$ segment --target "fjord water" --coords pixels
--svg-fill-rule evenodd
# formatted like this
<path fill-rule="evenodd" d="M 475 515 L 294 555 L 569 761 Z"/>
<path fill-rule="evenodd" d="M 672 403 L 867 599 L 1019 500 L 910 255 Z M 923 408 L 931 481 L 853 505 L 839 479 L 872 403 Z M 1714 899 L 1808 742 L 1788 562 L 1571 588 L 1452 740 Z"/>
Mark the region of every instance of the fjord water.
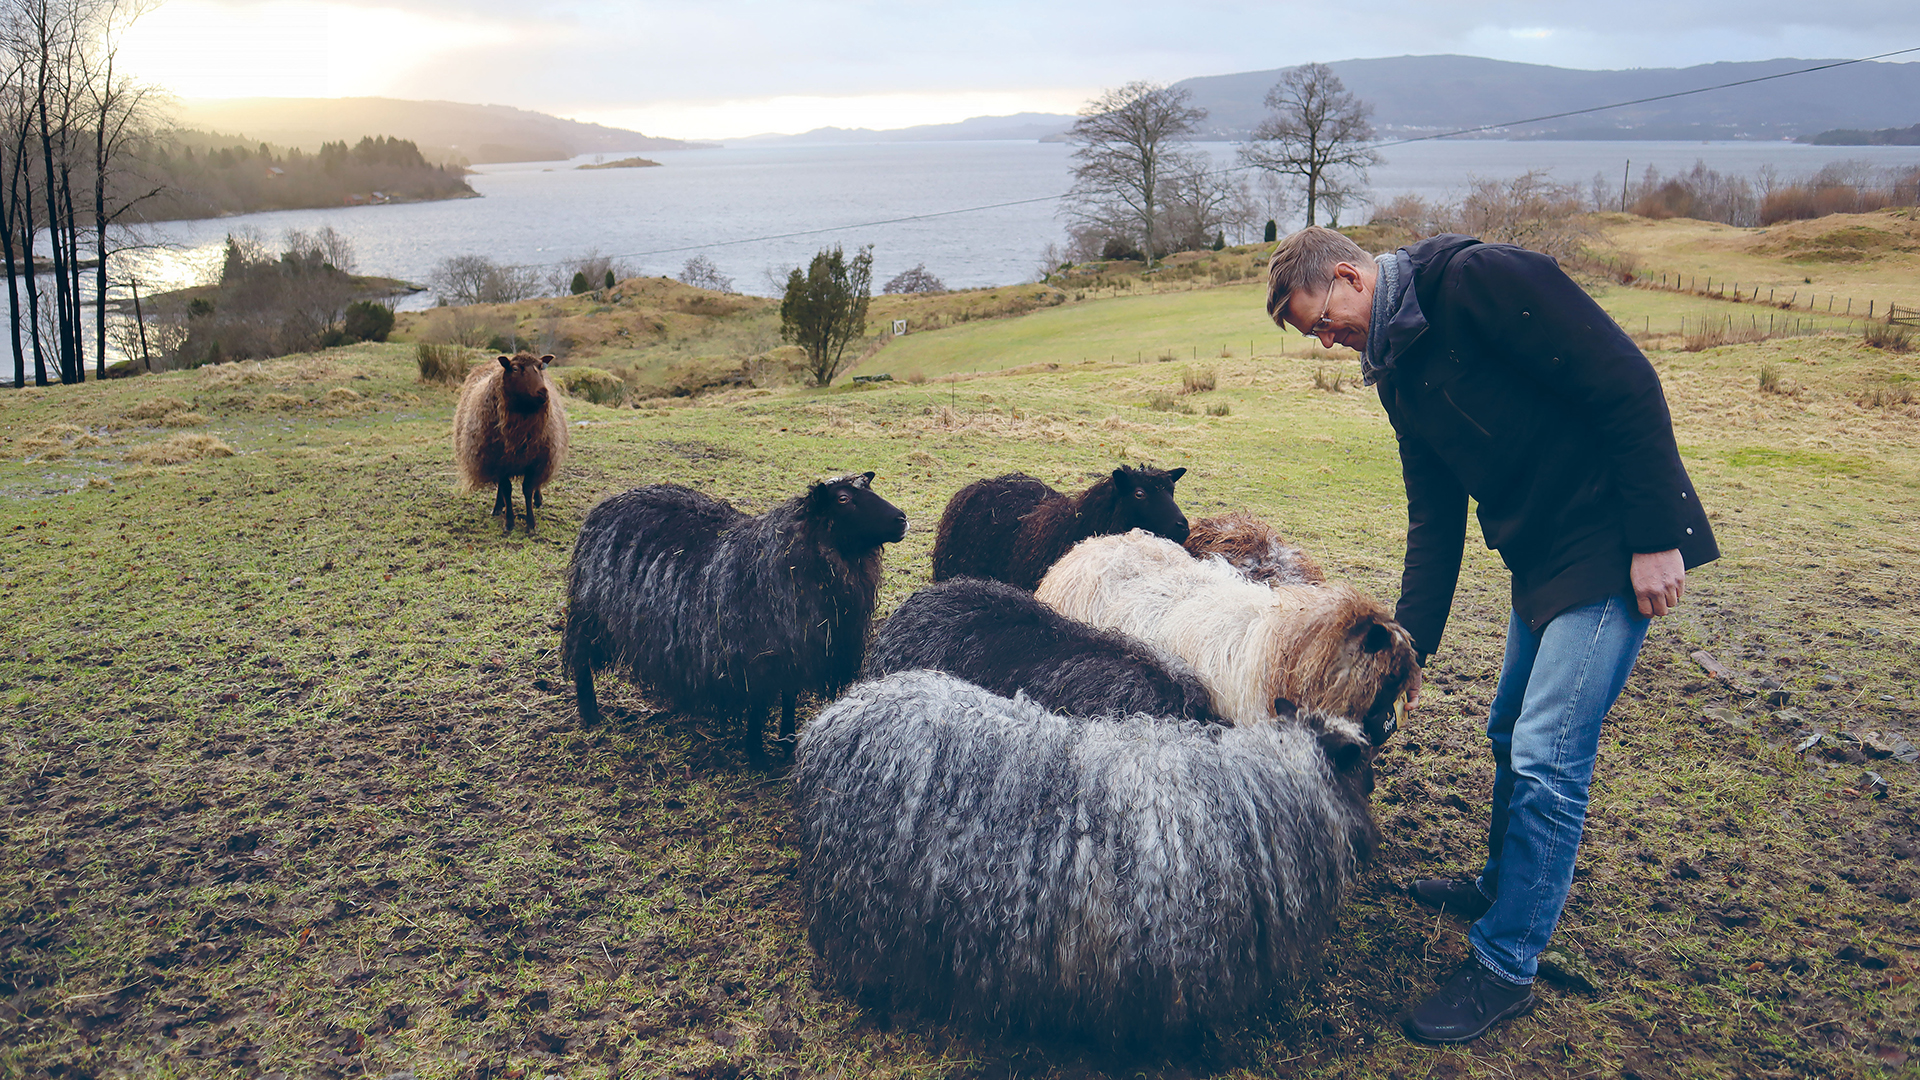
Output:
<path fill-rule="evenodd" d="M 715 149 L 649 153 L 663 167 L 578 170 L 591 160 L 481 166 L 469 180 L 482 199 L 265 213 L 151 225 L 149 238 L 167 249 L 127 254 L 116 275 L 138 272 L 147 293 L 204 279 L 217 269 L 224 236 L 247 229 L 276 245 L 287 230 L 331 226 L 352 240 L 360 271 L 424 284 L 437 263 L 453 255 L 482 254 L 505 264 L 553 266 L 595 250 L 636 273 L 676 275 L 692 255 L 706 255 L 743 292 L 770 295 L 786 271 L 830 244 L 874 245 L 876 286 L 919 262 L 954 288 L 1017 283 L 1034 278 L 1043 246 L 1065 235 L 1056 198 L 1070 187 L 1071 146 L 1036 142 L 928 142 L 854 145 L 744 145 Z M 1455 197 L 1473 177 L 1507 178 L 1535 168 L 1584 190 L 1597 172 L 1617 188 L 1626 161 L 1636 182 L 1649 165 L 1668 175 L 1701 162 L 1722 173 L 1751 178 L 1770 164 L 1784 180 L 1809 175 L 1832 161 L 1856 160 L 1878 167 L 1920 164 L 1920 147 L 1819 147 L 1780 142 L 1606 142 L 1443 140 L 1389 147 L 1370 178 L 1376 203 L 1408 191 L 1433 200 Z M 1200 144 L 1222 164 L 1232 164 L 1231 144 Z M 418 293 L 401 300 L 402 307 L 428 307 L 432 294 Z"/>

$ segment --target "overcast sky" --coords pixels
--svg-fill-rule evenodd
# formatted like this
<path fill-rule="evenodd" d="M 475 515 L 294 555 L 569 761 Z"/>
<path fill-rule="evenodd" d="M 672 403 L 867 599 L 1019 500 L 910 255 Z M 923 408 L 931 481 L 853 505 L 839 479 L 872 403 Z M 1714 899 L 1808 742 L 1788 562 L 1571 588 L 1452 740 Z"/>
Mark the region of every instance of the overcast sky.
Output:
<path fill-rule="evenodd" d="M 1795 0 L 1473 2 L 1137 2 L 1130 0 L 931 2 L 924 0 L 583 0 L 547 4 L 510 0 L 405 0 L 366 6 L 328 0 L 167 0 L 133 29 L 121 53 L 129 68 L 183 97 L 370 95 L 508 105 L 672 137 L 723 138 L 827 126 L 887 128 L 1025 111 L 1073 112 L 1100 89 L 1137 79 L 1163 81 L 1353 58 L 1452 53 L 1584 69 L 1678 66 L 1782 57 L 1853 58 L 1920 45 L 1920 2 L 1867 0 L 1837 9 Z"/>

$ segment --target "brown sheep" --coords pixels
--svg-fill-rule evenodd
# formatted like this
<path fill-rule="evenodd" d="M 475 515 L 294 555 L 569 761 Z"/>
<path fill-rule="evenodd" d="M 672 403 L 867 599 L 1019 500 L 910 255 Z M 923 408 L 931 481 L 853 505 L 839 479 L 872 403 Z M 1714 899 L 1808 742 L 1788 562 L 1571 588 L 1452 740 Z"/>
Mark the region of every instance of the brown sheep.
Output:
<path fill-rule="evenodd" d="M 1301 549 L 1287 541 L 1271 526 L 1246 510 L 1209 518 L 1194 523 L 1184 543 L 1185 550 L 1198 559 L 1215 553 L 1250 580 L 1264 584 L 1299 585 L 1325 585 L 1326 577 L 1318 563 Z"/>
<path fill-rule="evenodd" d="M 559 389 L 545 371 L 554 358 L 521 352 L 511 356 L 498 356 L 498 365 L 481 365 L 467 376 L 454 417 L 454 447 L 462 490 L 473 491 L 495 486 L 497 491 L 493 514 L 504 517 L 504 533 L 511 533 L 515 517 L 511 485 L 514 476 L 522 477 L 528 535 L 534 532 L 534 507 L 543 505 L 541 490 L 566 458 L 569 436 L 568 421 Z"/>
<path fill-rule="evenodd" d="M 1213 696 L 1216 712 L 1238 725 L 1273 720 L 1286 702 L 1356 723 L 1376 750 L 1395 731 L 1406 695 L 1417 692 L 1421 676 L 1411 639 L 1388 609 L 1346 585 L 1299 586 L 1255 584 L 1218 559 L 1193 559 L 1176 543 L 1135 530 L 1125 535 L 1096 537 L 1080 543 L 1050 568 L 1035 597 L 1065 616 L 1131 636 L 1190 665 Z"/>

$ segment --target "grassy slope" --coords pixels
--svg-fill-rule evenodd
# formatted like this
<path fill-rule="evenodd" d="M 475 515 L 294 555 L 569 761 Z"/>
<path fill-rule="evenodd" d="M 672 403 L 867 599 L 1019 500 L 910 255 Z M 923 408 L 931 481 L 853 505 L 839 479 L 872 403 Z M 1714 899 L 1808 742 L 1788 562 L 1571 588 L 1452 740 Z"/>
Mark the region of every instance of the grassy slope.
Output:
<path fill-rule="evenodd" d="M 1470 868 L 1491 773 L 1478 729 L 1494 679 L 1506 588 L 1495 558 L 1471 543 L 1460 601 L 1421 708 L 1383 760 L 1376 804 L 1388 842 L 1348 909 L 1322 980 L 1280 1003 L 1273 1020 L 1190 1062 L 1115 1062 L 1083 1047 L 986 1040 L 906 1015 L 872 1015 L 811 980 L 781 781 L 740 763 L 731 725 L 658 712 L 617 677 L 602 682 L 608 725 L 580 732 L 555 657 L 568 547 L 585 510 L 608 492 L 669 479 L 763 508 L 816 475 L 861 467 L 914 521 L 889 558 L 883 612 L 924 581 L 932 526 L 947 495 L 970 478 L 1021 468 L 1067 487 L 1124 459 L 1189 466 L 1181 501 L 1194 514 L 1247 505 L 1279 523 L 1340 576 L 1391 597 L 1403 520 L 1391 435 L 1368 395 L 1311 390 L 1321 356 L 1212 359 L 1227 417 L 1145 411 L 1151 393 L 1177 390 L 1184 364 L 1081 363 L 1086 342 L 1129 340 L 1164 322 L 1210 327 L 1223 291 L 1056 308 L 1021 320 L 1083 319 L 1053 351 L 1034 337 L 1022 355 L 1059 369 L 831 393 L 743 391 L 620 411 L 573 402 L 577 447 L 533 538 L 499 538 L 483 494 L 455 495 L 446 447 L 452 392 L 415 383 L 405 346 L 356 347 L 309 358 L 0 396 L 0 593 L 14 625 L 0 654 L 0 785 L 6 810 L 0 857 L 0 1067 L 13 1074 L 544 1076 L 1407 1075 L 1888 1075 L 1913 1053 L 1920 924 L 1913 909 L 1916 768 L 1890 760 L 1863 765 L 1792 753 L 1804 729 L 1920 733 L 1913 686 L 1920 632 L 1920 416 L 1854 403 L 1905 365 L 1836 336 L 1658 356 L 1684 448 L 1728 555 L 1696 575 L 1683 613 L 1657 626 L 1602 752 L 1583 866 L 1556 945 L 1595 971 L 1597 992 L 1549 986 L 1539 1015 L 1463 1049 L 1417 1049 L 1396 1033 L 1395 1014 L 1464 954 L 1458 926 L 1411 908 L 1394 890 L 1406 877 Z M 1703 646 L 1749 678 L 1782 679 L 1796 713 L 1726 694 L 1685 658 Z M 216 436 L 237 453 L 165 466 L 125 460 L 183 433 Z M 1796 398 L 1757 391 L 1766 362 L 1802 385 Z M 966 331 L 1013 334 L 1016 321 L 906 338 L 891 349 Z M 1866 797 L 1866 768 L 1887 779 L 1888 798 Z"/>
<path fill-rule="evenodd" d="M 1796 290 L 1803 305 L 1811 293 L 1824 305 L 1827 295 L 1856 299 L 1856 314 L 1863 314 L 1870 298 L 1881 315 L 1890 301 L 1905 310 L 1920 309 L 1920 209 L 1906 208 L 1777 224 L 1767 228 L 1749 229 L 1691 220 L 1654 221 L 1629 215 L 1603 215 L 1605 241 L 1635 258 L 1637 272 L 1657 279 L 1662 272 L 1696 277 L 1703 288 L 1710 274 L 1717 285 L 1731 280 L 1750 290 L 1756 284 L 1773 291 L 1781 302 Z"/>

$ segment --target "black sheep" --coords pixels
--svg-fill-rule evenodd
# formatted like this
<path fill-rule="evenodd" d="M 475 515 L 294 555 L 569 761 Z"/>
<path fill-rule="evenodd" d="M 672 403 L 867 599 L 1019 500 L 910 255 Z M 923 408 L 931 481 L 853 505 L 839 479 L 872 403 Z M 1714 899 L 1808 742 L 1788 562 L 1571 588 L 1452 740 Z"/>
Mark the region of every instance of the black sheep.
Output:
<path fill-rule="evenodd" d="M 579 533 L 570 566 L 563 660 L 574 677 L 582 723 L 598 723 L 593 671 L 616 664 L 685 711 L 746 718 L 745 748 L 750 758 L 761 759 L 764 715 L 777 701 L 782 709 L 781 737 L 793 736 L 795 699 L 798 692 L 835 693 L 857 678 L 881 576 L 882 544 L 903 539 L 907 516 L 870 489 L 871 472 L 817 482 L 806 492 L 755 518 L 703 493 L 668 483 L 642 487 L 605 499 L 590 512 Z"/>
<path fill-rule="evenodd" d="M 1000 582 L 961 577 L 914 592 L 878 629 L 866 658 L 864 678 L 878 678 L 897 671 L 925 668 L 943 671 L 1008 698 L 1021 691 L 1046 708 L 1069 715 L 1125 717 L 1136 713 L 1225 724 L 1212 709 L 1210 695 L 1196 675 L 1182 663 L 1163 659 L 1137 640 L 1062 616 L 1017 587 Z"/>
<path fill-rule="evenodd" d="M 933 581 L 967 577 L 1001 580 L 1031 592 L 1051 565 L 1075 544 L 1092 536 L 1122 533 L 1138 527 L 1180 543 L 1188 536 L 1188 525 L 1174 498 L 1174 486 L 1187 470 L 1122 467 L 1076 496 L 1066 496 L 1033 477 L 1017 473 L 971 483 L 952 496 L 940 521 L 932 555 Z"/>

